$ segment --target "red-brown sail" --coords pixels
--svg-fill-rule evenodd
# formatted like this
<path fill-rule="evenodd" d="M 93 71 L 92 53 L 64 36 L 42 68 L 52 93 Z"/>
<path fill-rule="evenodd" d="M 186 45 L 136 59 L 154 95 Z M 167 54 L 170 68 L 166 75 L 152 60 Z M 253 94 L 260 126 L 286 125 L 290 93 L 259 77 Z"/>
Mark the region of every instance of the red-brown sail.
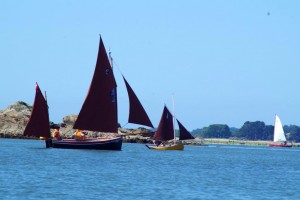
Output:
<path fill-rule="evenodd" d="M 179 135 L 179 140 L 182 140 L 195 139 L 191 134 L 179 121 L 178 119 L 177 122 L 179 127 L 180 137 Z"/>
<path fill-rule="evenodd" d="M 49 119 L 48 108 L 47 103 L 37 83 L 36 86 L 36 93 L 32 110 L 28 123 L 25 129 L 23 134 L 28 136 L 45 137 L 50 137 L 50 130 Z"/>
<path fill-rule="evenodd" d="M 147 114 L 139 100 L 129 84 L 128 83 L 124 76 L 123 77 L 124 81 L 126 86 L 129 98 L 130 105 L 129 108 L 129 117 L 128 122 L 147 126 L 154 128 Z"/>
<path fill-rule="evenodd" d="M 166 106 L 164 106 L 164 108 L 159 124 L 156 132 L 155 133 L 153 138 L 158 141 L 165 141 L 169 140 L 174 139 L 174 130 L 173 121 L 173 117 L 169 110 L 168 110 Z"/>
<path fill-rule="evenodd" d="M 74 125 L 74 129 L 88 130 L 92 131 L 107 132 L 112 132 L 117 133 L 118 128 L 117 115 L 117 92 L 116 87 L 117 87 L 113 72 L 101 37 L 100 38 L 98 56 L 93 78 L 87 95 L 80 112 L 78 117 Z"/>

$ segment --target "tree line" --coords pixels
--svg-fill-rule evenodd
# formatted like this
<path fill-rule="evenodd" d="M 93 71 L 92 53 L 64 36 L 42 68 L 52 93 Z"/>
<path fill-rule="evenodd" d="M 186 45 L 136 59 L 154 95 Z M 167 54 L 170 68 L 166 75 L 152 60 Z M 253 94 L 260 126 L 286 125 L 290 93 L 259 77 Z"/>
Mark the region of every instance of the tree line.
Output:
<path fill-rule="evenodd" d="M 246 121 L 241 128 L 229 128 L 229 126 L 225 124 L 214 124 L 204 128 L 200 129 L 193 130 L 191 133 L 195 136 L 199 136 L 205 138 L 232 138 L 250 140 L 273 140 L 274 125 L 265 125 L 265 122 L 259 121 L 252 122 Z M 300 142 L 300 127 L 295 125 L 290 125 L 288 126 L 286 125 L 283 127 L 287 140 L 293 142 Z"/>

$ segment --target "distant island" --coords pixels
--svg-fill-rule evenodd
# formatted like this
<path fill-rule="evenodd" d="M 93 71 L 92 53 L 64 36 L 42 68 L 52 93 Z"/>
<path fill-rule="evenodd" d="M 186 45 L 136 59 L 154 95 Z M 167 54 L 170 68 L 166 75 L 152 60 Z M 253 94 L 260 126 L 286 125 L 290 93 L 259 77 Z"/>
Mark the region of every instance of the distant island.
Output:
<path fill-rule="evenodd" d="M 257 121 L 253 122 L 246 121 L 241 128 L 229 128 L 229 126 L 225 124 L 214 124 L 207 127 L 200 129 L 193 130 L 192 133 L 195 136 L 206 138 L 222 138 L 234 140 L 238 140 L 261 141 L 269 141 L 273 140 L 274 126 L 272 125 L 265 125 L 265 123 L 261 121 Z M 300 142 L 300 127 L 295 125 L 286 125 L 283 127 L 286 134 L 287 140 L 291 142 L 298 143 Z"/>
<path fill-rule="evenodd" d="M 191 131 L 192 134 L 203 142 L 210 143 L 237 144 L 266 145 L 273 140 L 274 125 L 267 125 L 261 121 L 250 122 L 246 121 L 241 128 L 230 127 L 225 124 L 214 124 L 198 129 Z M 0 138 L 24 138 L 23 132 L 30 116 L 32 106 L 22 101 L 19 101 L 10 105 L 5 109 L 0 111 Z M 145 128 L 131 129 L 125 129 L 119 128 L 119 134 L 123 136 L 124 142 L 145 143 L 151 142 L 154 131 Z M 73 129 L 73 125 L 78 116 L 71 113 L 71 115 L 63 117 L 62 122 L 57 124 L 50 122 L 50 129 L 59 126 L 62 137 L 66 138 L 71 137 L 74 131 Z M 295 125 L 285 125 L 284 130 L 286 133 L 287 140 L 294 143 L 300 143 L 300 127 Z M 94 136 L 100 133 L 90 132 L 90 134 Z"/>

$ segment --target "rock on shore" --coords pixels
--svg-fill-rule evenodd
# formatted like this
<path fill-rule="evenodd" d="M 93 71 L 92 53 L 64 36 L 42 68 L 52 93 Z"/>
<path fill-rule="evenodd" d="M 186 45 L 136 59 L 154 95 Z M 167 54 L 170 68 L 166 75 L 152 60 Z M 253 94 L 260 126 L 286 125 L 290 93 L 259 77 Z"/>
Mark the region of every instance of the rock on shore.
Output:
<path fill-rule="evenodd" d="M 21 101 L 19 101 L 9 106 L 4 110 L 0 110 L 0 137 L 7 138 L 24 138 L 23 133 L 30 117 L 32 107 L 26 103 Z M 124 142 L 142 143 L 146 143 L 150 141 L 149 138 L 153 136 L 154 132 L 150 130 L 144 128 L 132 129 L 127 129 L 119 128 L 119 133 L 123 138 Z M 73 126 L 78 116 L 72 113 L 71 115 L 63 117 L 62 122 L 57 124 L 50 122 L 51 134 L 54 128 L 58 126 L 60 127 L 60 133 L 63 138 L 70 138 L 74 132 Z M 92 132 L 88 131 L 90 137 L 108 136 L 108 134 L 106 133 Z"/>
<path fill-rule="evenodd" d="M 17 102 L 7 107 L 7 109 L 3 110 L 0 111 L 0 136 L 3 137 L 19 137 L 23 135 L 23 132 L 29 119 L 31 113 L 32 107 L 33 106 L 29 106 L 27 103 L 20 101 Z"/>

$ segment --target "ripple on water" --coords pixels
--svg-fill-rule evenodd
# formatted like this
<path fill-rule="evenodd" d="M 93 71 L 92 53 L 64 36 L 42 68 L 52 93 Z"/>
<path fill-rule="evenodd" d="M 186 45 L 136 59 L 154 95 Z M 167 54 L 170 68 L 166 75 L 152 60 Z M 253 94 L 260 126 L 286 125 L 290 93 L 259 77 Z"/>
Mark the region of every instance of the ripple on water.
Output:
<path fill-rule="evenodd" d="M 278 150 L 266 147 L 228 146 L 201 147 L 191 146 L 186 146 L 184 151 L 156 151 L 147 149 L 144 145 L 136 144 L 123 144 L 123 151 L 106 151 L 59 149 L 45 149 L 43 141 L 17 140 L 0 139 L 1 144 L 0 171 L 0 196 L 4 199 L 114 199 L 300 199 L 300 195 L 297 191 L 300 178 L 300 158 L 298 149 L 290 149 Z M 273 188 L 281 188 L 277 190 Z"/>

